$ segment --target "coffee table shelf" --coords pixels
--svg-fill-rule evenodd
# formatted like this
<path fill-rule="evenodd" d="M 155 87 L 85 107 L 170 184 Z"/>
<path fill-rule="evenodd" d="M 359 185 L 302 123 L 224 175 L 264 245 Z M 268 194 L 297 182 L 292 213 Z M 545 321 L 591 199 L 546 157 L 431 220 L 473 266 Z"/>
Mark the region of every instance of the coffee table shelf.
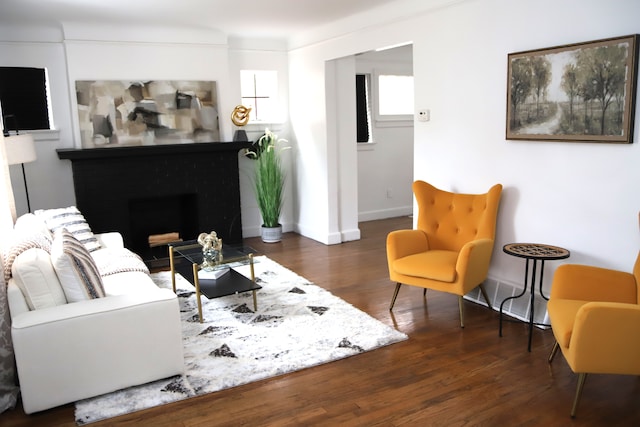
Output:
<path fill-rule="evenodd" d="M 228 273 L 216 279 L 210 279 L 200 278 L 198 273 L 202 270 L 201 266 L 203 262 L 202 246 L 194 241 L 172 243 L 168 245 L 173 291 L 176 292 L 175 273 L 179 273 L 186 279 L 193 284 L 196 290 L 196 296 L 200 323 L 203 323 L 202 306 L 200 296 L 203 295 L 210 299 L 251 291 L 253 295 L 254 310 L 257 310 L 257 300 L 256 291 L 262 287 L 255 282 L 254 261 L 253 252 L 247 253 L 239 248 L 227 245 L 223 247 L 221 260 L 213 270 L 229 268 Z M 250 279 L 231 268 L 235 265 L 250 265 Z"/>

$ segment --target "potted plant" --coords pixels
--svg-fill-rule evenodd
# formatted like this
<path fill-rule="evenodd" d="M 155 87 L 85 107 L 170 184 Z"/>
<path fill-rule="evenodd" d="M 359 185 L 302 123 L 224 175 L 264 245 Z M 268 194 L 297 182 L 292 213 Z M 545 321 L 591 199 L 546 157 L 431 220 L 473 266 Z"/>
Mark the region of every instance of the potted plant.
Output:
<path fill-rule="evenodd" d="M 261 236 L 263 241 L 269 243 L 280 242 L 282 233 L 282 227 L 279 221 L 284 197 L 285 174 L 283 169 L 280 155 L 282 150 L 288 148 L 282 145 L 287 140 L 281 139 L 267 128 L 264 135 L 257 142 L 254 149 L 247 152 L 247 156 L 256 160 L 254 179 L 254 187 L 256 199 L 262 218 Z"/>

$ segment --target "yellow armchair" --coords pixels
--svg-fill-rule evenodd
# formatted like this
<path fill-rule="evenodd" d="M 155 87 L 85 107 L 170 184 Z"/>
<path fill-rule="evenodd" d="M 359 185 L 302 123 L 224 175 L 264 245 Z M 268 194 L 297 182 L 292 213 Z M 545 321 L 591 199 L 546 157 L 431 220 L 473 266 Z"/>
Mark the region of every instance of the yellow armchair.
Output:
<path fill-rule="evenodd" d="M 578 374 L 578 383 L 570 415 L 575 418 L 578 403 L 581 396 L 587 373 L 640 375 L 640 311 L 638 286 L 640 282 L 640 251 L 635 262 L 633 274 L 619 271 L 585 265 L 567 264 L 558 267 L 553 278 L 550 297 L 547 307 L 554 336 L 556 340 L 548 360 L 550 364 L 560 348 L 572 371 Z"/>
<path fill-rule="evenodd" d="M 397 282 L 389 310 L 392 310 L 400 288 L 402 284 L 424 287 L 425 295 L 427 288 L 459 295 L 460 325 L 464 327 L 463 296 L 479 285 L 483 296 L 491 309 L 491 304 L 482 285 L 487 276 L 493 250 L 498 207 L 502 189 L 502 184 L 496 184 L 485 194 L 462 194 L 443 191 L 423 181 L 415 181 L 413 185 L 413 190 L 418 206 L 418 215 L 417 228 L 412 230 L 399 230 L 391 232 L 387 238 L 387 256 L 390 279 Z"/>

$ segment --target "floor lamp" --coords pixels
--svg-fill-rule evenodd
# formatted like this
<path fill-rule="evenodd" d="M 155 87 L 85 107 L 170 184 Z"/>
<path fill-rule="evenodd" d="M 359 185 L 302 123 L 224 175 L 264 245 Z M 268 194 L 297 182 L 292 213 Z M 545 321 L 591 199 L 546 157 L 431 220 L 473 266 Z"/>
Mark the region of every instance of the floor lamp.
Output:
<path fill-rule="evenodd" d="M 31 212 L 26 175 L 25 171 L 24 164 L 37 160 L 34 140 L 31 134 L 17 134 L 12 136 L 6 136 L 5 134 L 4 140 L 6 151 L 7 161 L 9 165 L 14 165 L 19 164 L 21 165 L 25 189 L 28 212 Z"/>

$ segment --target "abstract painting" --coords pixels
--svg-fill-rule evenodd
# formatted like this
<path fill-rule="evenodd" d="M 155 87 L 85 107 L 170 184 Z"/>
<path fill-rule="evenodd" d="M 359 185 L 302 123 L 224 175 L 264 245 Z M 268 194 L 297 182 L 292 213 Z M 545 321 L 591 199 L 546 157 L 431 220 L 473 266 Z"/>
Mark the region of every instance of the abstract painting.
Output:
<path fill-rule="evenodd" d="M 81 141 L 82 148 L 92 148 L 212 142 L 220 142 L 216 81 L 168 81 L 152 80 L 150 81 L 76 81 L 76 90 Z"/>

